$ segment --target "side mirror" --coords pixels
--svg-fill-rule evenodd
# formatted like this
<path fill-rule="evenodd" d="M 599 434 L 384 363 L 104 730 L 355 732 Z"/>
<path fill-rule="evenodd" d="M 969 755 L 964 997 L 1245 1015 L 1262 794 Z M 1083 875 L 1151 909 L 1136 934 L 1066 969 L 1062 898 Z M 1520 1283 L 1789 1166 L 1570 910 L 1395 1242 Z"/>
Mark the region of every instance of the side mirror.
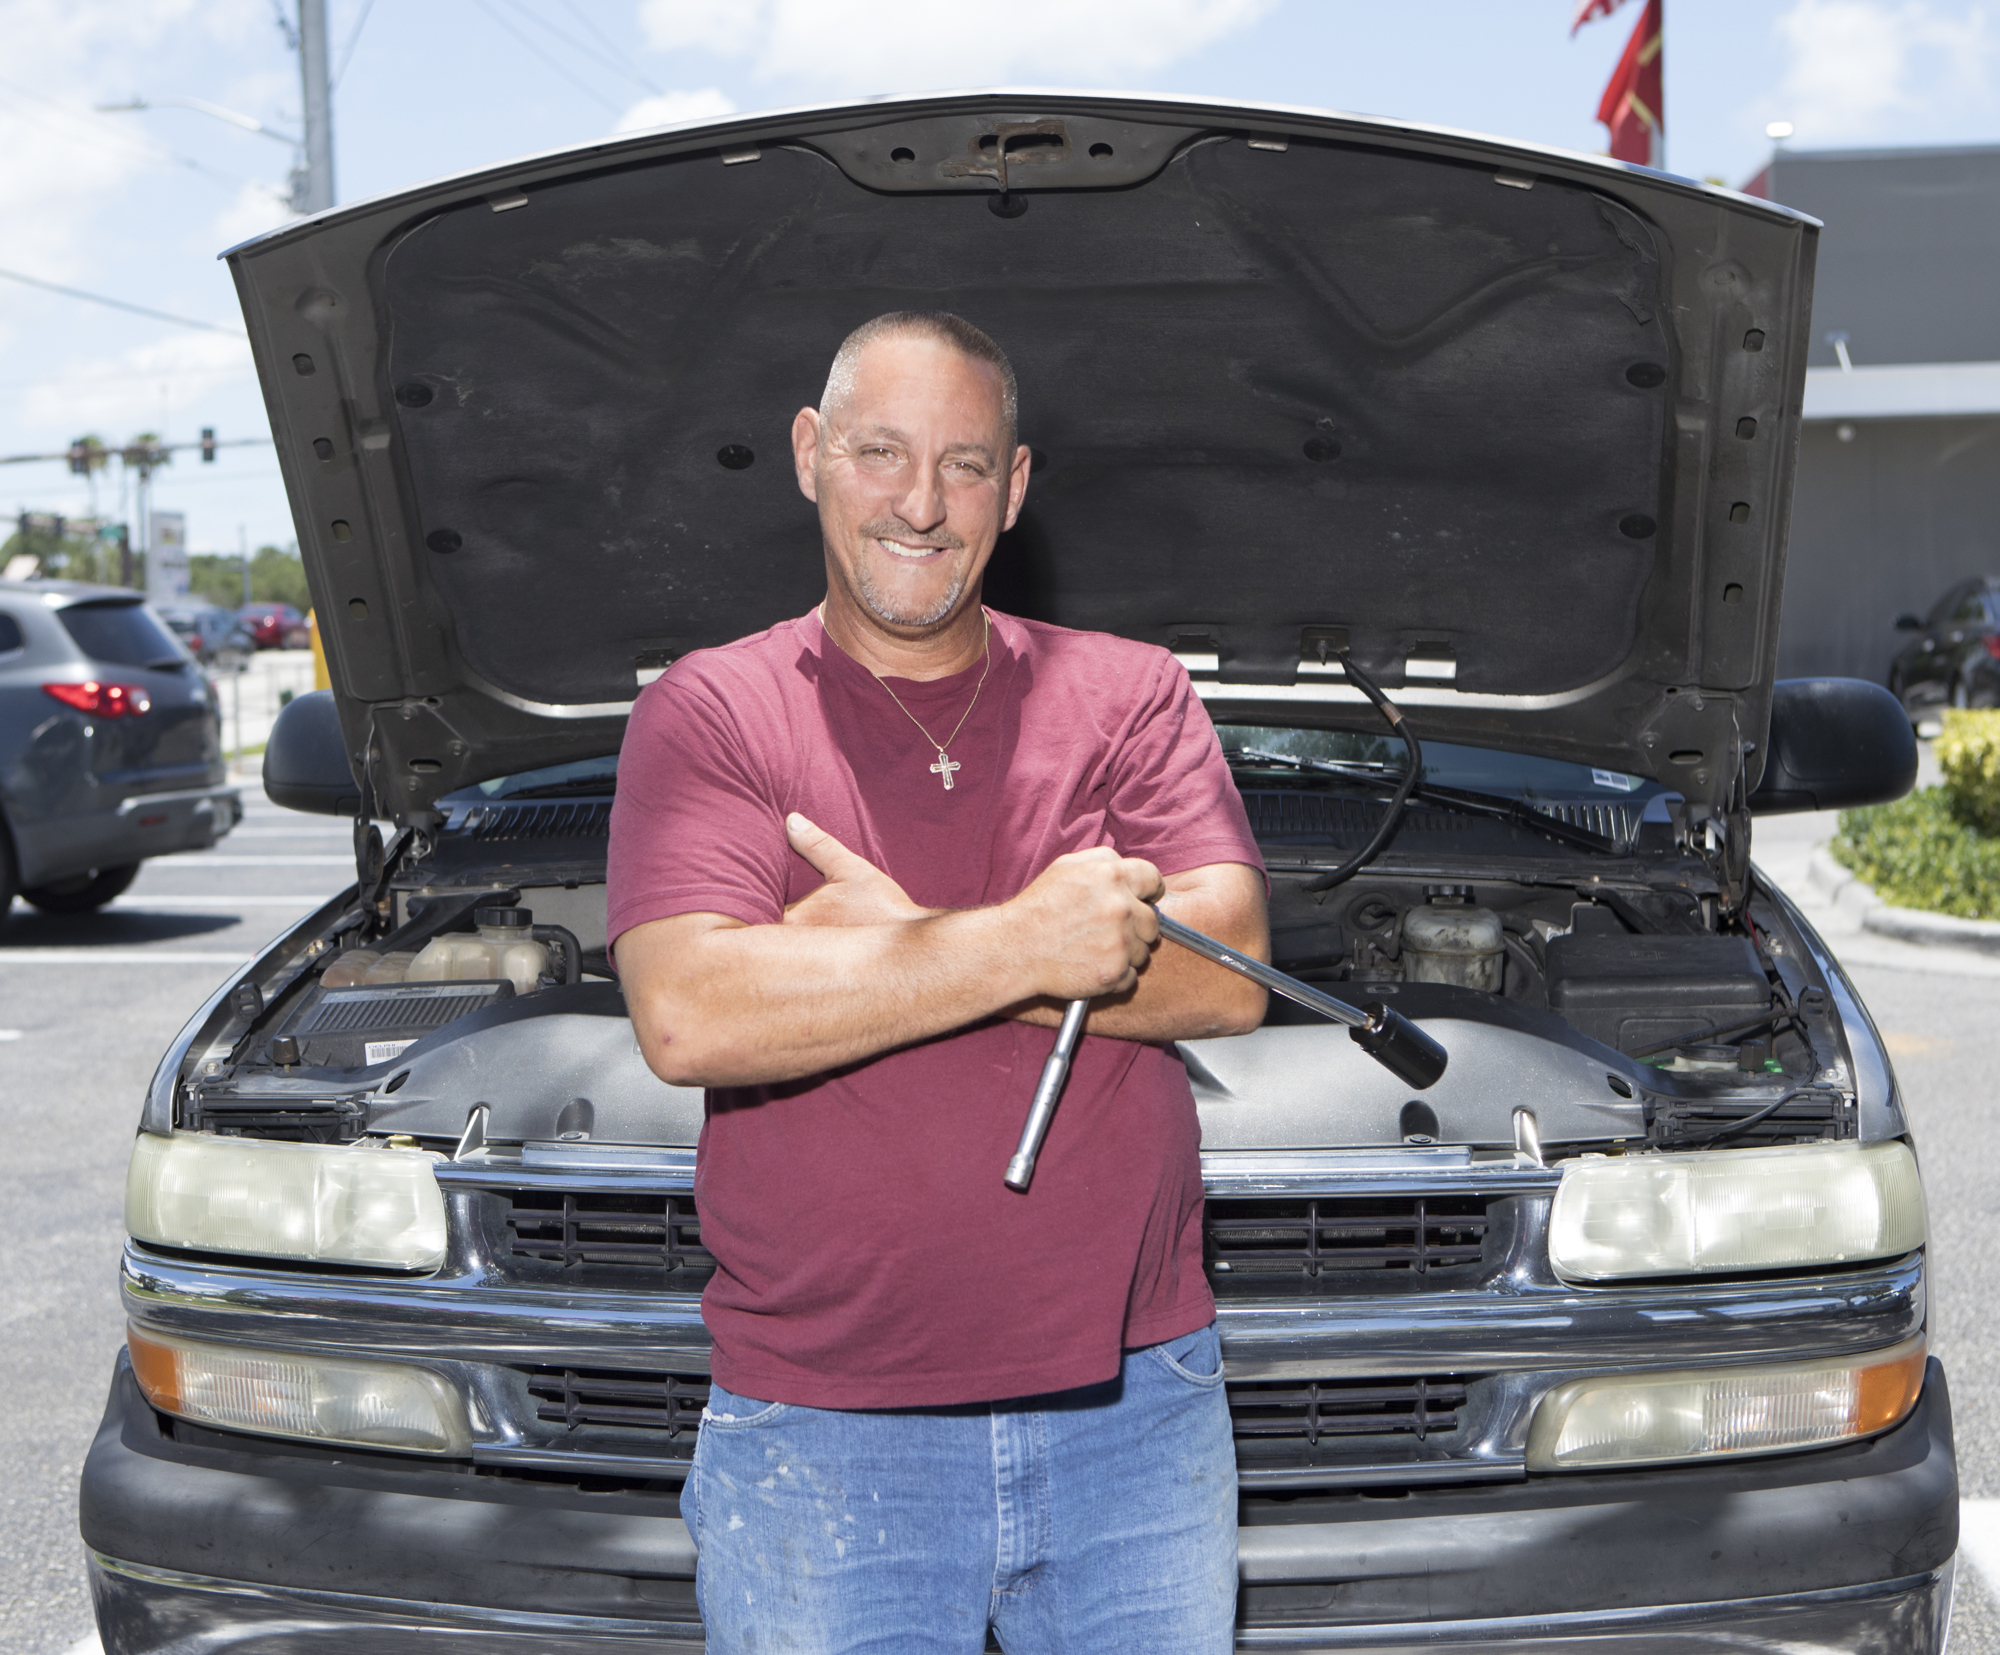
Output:
<path fill-rule="evenodd" d="M 1905 613 L 1897 616 L 1894 622 L 1895 629 L 1899 631 L 1914 632 L 1923 630 L 1923 622 L 1917 615 Z"/>
<path fill-rule="evenodd" d="M 1778 681 L 1774 686 L 1769 737 L 1763 774 L 1748 803 L 1753 814 L 1770 814 L 1855 807 L 1889 802 L 1908 793 L 1916 781 L 1918 757 L 1914 732 L 1901 702 L 1886 689 L 1864 680 L 1831 678 Z"/>
<path fill-rule="evenodd" d="M 353 818 L 360 810 L 360 788 L 348 758 L 332 691 L 320 690 L 296 696 L 281 708 L 267 741 L 263 763 L 263 784 L 268 798 L 287 809 Z"/>

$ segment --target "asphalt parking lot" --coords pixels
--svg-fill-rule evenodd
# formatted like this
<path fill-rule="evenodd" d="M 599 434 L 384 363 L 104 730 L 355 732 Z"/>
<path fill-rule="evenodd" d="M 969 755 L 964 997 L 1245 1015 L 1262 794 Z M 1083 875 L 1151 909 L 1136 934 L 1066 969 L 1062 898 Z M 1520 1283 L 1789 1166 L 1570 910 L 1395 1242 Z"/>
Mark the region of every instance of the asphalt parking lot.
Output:
<path fill-rule="evenodd" d="M 0 934 L 0 1120 L 9 1150 L 0 1166 L 0 1209 L 7 1221 L 0 1313 L 15 1390 L 0 1423 L 0 1650 L 10 1655 L 60 1655 L 88 1636 L 91 1622 L 74 1512 L 76 1481 L 122 1335 L 116 1294 L 124 1167 L 144 1088 L 168 1039 L 234 965 L 352 877 L 346 824 L 277 810 L 252 781 L 243 789 L 250 816 L 216 851 L 155 860 L 114 907 L 99 917 L 60 919 L 17 906 Z M 1932 1344 L 1951 1376 L 1968 1524 L 2000 1582 L 2000 1376 L 2000 1329 L 1990 1311 L 2000 1279 L 2000 1252 L 1985 1249 L 2000 1211 L 2000 1141 L 1994 1083 L 2000 1064 L 2000 960 L 1925 950 L 1860 933 L 1813 897 L 1803 878 L 1807 851 L 1832 828 L 1826 819 L 1793 818 L 1759 828 L 1759 864 L 1796 895 L 1850 968 L 1892 1051 L 1918 1134 L 1932 1212 Z M 1953 1643 L 1958 1655 L 2000 1655 L 2000 1610 L 1975 1566 L 1961 1566 Z"/>

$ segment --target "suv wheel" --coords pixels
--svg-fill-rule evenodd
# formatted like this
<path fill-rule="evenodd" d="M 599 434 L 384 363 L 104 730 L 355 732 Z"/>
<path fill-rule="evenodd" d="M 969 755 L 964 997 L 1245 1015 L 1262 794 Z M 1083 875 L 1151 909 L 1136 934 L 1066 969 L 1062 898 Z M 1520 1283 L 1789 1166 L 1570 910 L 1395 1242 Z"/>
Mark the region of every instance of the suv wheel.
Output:
<path fill-rule="evenodd" d="M 46 912 L 61 914 L 77 914 L 97 910 L 124 892 L 134 882 L 141 864 L 134 863 L 88 872 L 39 886 L 23 888 L 20 894 L 31 904 Z"/>

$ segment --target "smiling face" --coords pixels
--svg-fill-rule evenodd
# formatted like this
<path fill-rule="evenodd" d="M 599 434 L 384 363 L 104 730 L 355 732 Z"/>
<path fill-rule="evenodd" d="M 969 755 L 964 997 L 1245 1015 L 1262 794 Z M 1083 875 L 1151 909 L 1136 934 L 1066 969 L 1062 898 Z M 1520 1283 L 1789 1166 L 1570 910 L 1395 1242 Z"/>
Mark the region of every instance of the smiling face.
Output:
<path fill-rule="evenodd" d="M 999 533 L 1013 524 L 1026 489 L 1028 451 L 1012 444 L 998 371 L 937 338 L 915 333 L 880 337 L 861 350 L 830 388 L 823 410 L 802 409 L 792 433 L 800 488 L 818 505 L 828 566 L 828 615 L 904 646 L 933 638 L 945 645 L 977 617 L 980 580 Z"/>

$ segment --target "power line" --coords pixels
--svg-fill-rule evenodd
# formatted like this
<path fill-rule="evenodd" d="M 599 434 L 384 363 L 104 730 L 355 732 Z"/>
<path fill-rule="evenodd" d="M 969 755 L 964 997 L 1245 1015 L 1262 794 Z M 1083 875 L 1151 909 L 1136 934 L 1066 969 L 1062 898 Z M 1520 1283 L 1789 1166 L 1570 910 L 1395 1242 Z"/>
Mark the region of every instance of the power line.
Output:
<path fill-rule="evenodd" d="M 339 62 L 332 78 L 332 85 L 336 90 L 352 59 L 364 27 L 374 4 L 374 0 L 363 0 L 363 4 L 340 56 Z"/>
<path fill-rule="evenodd" d="M 623 112 L 619 106 L 605 99 L 594 89 L 579 79 L 532 42 L 485 0 L 473 0 L 474 4 L 508 33 L 541 63 L 566 80 L 594 102 L 615 115 Z"/>
<path fill-rule="evenodd" d="M 74 298 L 99 304 L 185 327 L 218 333 L 237 339 L 245 338 L 242 331 L 215 324 L 181 317 L 124 301 L 54 283 L 9 270 L 0 269 L 0 277 Z"/>
<path fill-rule="evenodd" d="M 634 82 L 644 90 L 659 95 L 662 89 L 655 83 L 638 73 L 617 57 L 615 50 L 608 57 L 569 34 L 519 0 L 499 0 L 525 21 L 532 23 L 586 60 Z"/>

